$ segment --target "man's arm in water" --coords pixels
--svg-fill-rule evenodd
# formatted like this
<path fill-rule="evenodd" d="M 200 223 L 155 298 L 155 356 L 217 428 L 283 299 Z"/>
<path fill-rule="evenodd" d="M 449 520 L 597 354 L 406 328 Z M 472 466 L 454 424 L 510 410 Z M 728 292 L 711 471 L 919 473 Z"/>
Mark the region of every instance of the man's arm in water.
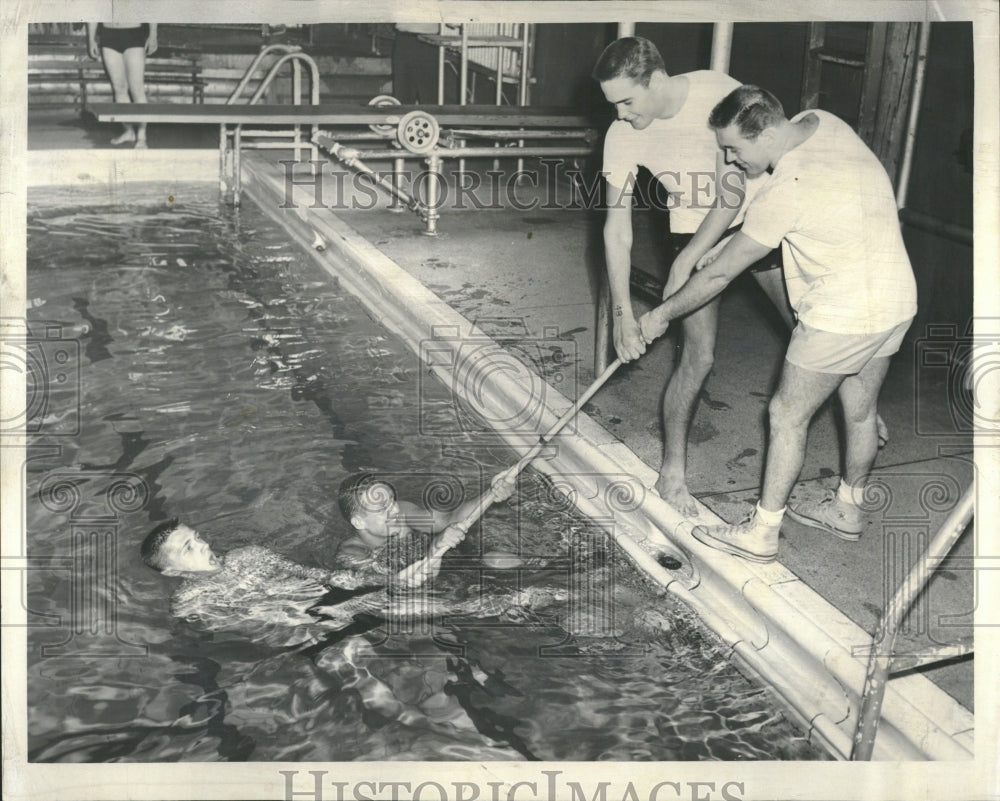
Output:
<path fill-rule="evenodd" d="M 260 546 L 255 546 L 255 558 L 259 559 L 260 566 L 265 567 L 273 575 L 284 578 L 288 577 L 314 581 L 319 584 L 352 589 L 363 584 L 363 576 L 356 571 L 348 569 L 330 571 L 322 568 L 306 566 L 293 561 Z"/>

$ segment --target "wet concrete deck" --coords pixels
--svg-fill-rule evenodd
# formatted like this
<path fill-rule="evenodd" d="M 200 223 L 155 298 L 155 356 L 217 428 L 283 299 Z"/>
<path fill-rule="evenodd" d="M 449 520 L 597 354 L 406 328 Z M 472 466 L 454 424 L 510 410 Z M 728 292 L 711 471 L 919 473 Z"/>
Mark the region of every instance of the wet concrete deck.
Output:
<path fill-rule="evenodd" d="M 568 185 L 549 191 L 544 182 L 537 192 L 519 189 L 522 202 L 543 201 L 529 211 L 443 208 L 437 237 L 422 236 L 423 223 L 413 214 L 390 212 L 382 201 L 373 209 L 335 208 L 338 215 L 468 319 L 489 327 L 519 328 L 526 338 L 558 335 L 576 355 L 559 375 L 558 389 L 571 398 L 592 381 L 596 294 L 602 263 L 599 213 L 570 208 Z M 873 632 L 880 611 L 904 573 L 972 479 L 972 441 L 954 425 L 946 377 L 917 367 L 921 332 L 912 330 L 889 373 L 879 407 L 891 430 L 891 440 L 877 460 L 875 473 L 884 501 L 869 517 L 862 541 L 852 544 L 816 533 L 789 521 L 783 527 L 780 561 L 863 628 Z M 690 488 L 705 505 L 727 520 L 738 520 L 758 496 L 766 444 L 766 405 L 779 373 L 786 334 L 752 281 L 740 280 L 726 291 L 722 304 L 715 366 L 694 419 L 688 465 Z M 660 455 L 659 401 L 675 355 L 670 336 L 655 344 L 642 359 L 621 369 L 588 405 L 587 411 L 653 468 L 658 467 Z M 909 619 L 898 649 L 910 653 L 971 634 L 974 576 L 969 567 L 974 539 L 968 531 Z M 798 495 L 835 487 L 841 459 L 836 413 L 828 406 L 814 420 Z M 31 148 L 90 148 L 103 139 L 101 129 L 71 118 L 28 121 Z M 924 671 L 928 677 L 969 708 L 973 705 L 973 661 L 965 659 Z M 657 271 L 660 221 L 639 213 L 632 261 L 648 270 Z M 150 147 L 195 140 L 161 126 L 150 130 Z M 201 147 L 214 144 L 204 131 L 195 134 Z M 347 207 L 330 194 L 325 202 Z"/>

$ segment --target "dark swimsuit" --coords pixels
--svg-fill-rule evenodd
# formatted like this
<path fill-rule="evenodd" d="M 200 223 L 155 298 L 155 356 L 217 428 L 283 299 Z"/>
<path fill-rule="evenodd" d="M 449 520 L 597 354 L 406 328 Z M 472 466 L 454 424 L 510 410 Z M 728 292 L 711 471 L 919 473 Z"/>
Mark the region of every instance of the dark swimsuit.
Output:
<path fill-rule="evenodd" d="M 98 40 L 100 47 L 114 50 L 121 53 L 132 48 L 144 48 L 149 36 L 149 23 L 143 23 L 139 26 L 126 28 L 108 28 L 101 22 L 98 26 Z"/>

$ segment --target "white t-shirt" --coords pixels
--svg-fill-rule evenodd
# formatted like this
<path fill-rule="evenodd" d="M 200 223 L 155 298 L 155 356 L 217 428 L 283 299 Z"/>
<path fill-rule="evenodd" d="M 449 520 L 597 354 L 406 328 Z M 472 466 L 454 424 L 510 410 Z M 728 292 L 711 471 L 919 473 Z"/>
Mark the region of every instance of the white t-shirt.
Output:
<path fill-rule="evenodd" d="M 747 206 L 742 233 L 772 249 L 782 242 L 784 276 L 791 305 L 803 323 L 833 333 L 869 334 L 885 331 L 913 317 L 916 312 L 916 284 L 903 242 L 892 185 L 880 161 L 846 123 L 826 111 L 810 110 L 793 117 L 793 123 L 812 113 L 820 120 L 812 136 L 782 156 L 769 179 Z"/>
<path fill-rule="evenodd" d="M 636 130 L 627 121 L 617 120 L 609 127 L 604 144 L 604 173 L 609 187 L 608 204 L 630 203 L 639 166 L 646 166 L 670 196 L 658 194 L 656 202 L 669 204 L 671 230 L 676 233 L 693 233 L 716 203 L 718 192 L 717 181 L 724 181 L 720 201 L 736 208 L 744 191 L 744 177 L 739 169 L 727 164 L 707 120 L 716 104 L 741 84 L 723 72 L 703 70 L 683 74 L 689 80 L 689 92 L 681 109 L 670 119 L 655 118 L 644 130 Z"/>

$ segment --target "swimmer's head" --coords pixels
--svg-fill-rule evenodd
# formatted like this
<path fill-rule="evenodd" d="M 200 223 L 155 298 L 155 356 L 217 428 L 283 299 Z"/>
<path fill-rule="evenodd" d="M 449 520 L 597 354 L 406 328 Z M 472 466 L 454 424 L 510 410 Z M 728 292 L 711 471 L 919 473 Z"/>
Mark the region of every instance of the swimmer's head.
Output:
<path fill-rule="evenodd" d="M 376 546 L 385 541 L 391 534 L 400 512 L 394 487 L 370 473 L 354 474 L 344 480 L 340 486 L 338 494 L 338 501 L 342 514 L 366 544 Z"/>
<path fill-rule="evenodd" d="M 180 575 L 188 573 L 216 572 L 222 565 L 221 561 L 198 533 L 175 518 L 159 525 L 147 535 L 141 546 L 140 555 L 144 562 L 150 567 L 166 575 Z"/>

